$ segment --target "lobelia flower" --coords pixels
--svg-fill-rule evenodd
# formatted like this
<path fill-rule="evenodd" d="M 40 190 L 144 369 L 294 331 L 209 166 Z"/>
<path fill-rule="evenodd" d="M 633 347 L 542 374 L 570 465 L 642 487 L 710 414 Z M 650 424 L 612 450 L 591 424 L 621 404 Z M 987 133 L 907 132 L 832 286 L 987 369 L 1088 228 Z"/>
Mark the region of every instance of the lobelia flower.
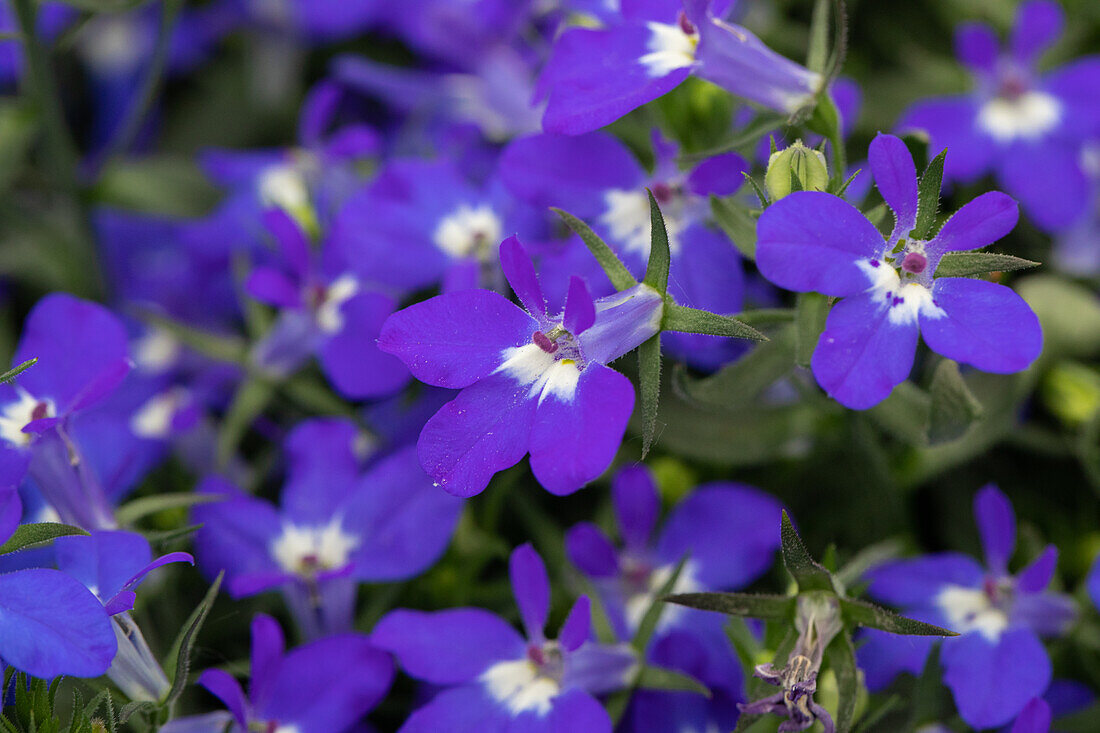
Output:
<path fill-rule="evenodd" d="M 543 635 L 549 610 L 550 586 L 544 563 L 529 543 L 513 550 L 509 565 L 512 587 L 525 630 L 526 640 L 499 616 L 476 607 L 430 612 L 399 609 L 386 614 L 370 635 L 373 643 L 392 652 L 409 676 L 444 688 L 425 705 L 414 712 L 400 729 L 402 733 L 414 733 L 446 730 L 452 733 L 513 730 L 531 732 L 572 730 L 596 733 L 612 731 L 611 720 L 595 696 L 624 688 L 635 671 L 637 658 L 628 645 L 602 645 L 590 641 L 590 608 L 587 596 L 578 598 L 554 641 Z"/>
<path fill-rule="evenodd" d="M 1100 56 L 1081 58 L 1051 72 L 1039 74 L 1034 67 L 1041 54 L 1061 35 L 1065 15 L 1059 4 L 1050 0 L 1030 0 L 1019 5 L 1007 52 L 1001 51 L 994 31 L 981 23 L 964 23 L 955 32 L 956 55 L 975 77 L 975 90 L 969 94 L 931 99 L 915 104 L 902 118 L 899 129 L 926 129 L 936 150 L 947 146 L 951 153 L 943 170 L 947 181 L 971 181 L 991 170 L 1001 186 L 1021 202 L 1029 216 L 1043 229 L 1063 230 L 1086 208 L 1090 189 L 1080 154 L 1081 143 L 1096 133 L 1100 118 Z"/>
<path fill-rule="evenodd" d="M 812 370 L 819 384 L 837 401 L 853 409 L 866 409 L 881 401 L 910 374 L 919 332 L 933 352 L 988 372 L 1009 373 L 1025 370 L 1041 352 L 1042 334 L 1037 317 L 1018 295 L 1005 286 L 979 279 L 933 276 L 944 253 L 979 249 L 1011 232 L 1018 219 L 1016 203 L 1002 192 L 986 192 L 957 211 L 929 241 L 910 238 L 917 219 L 918 193 L 914 163 L 904 143 L 895 136 L 879 134 L 870 146 L 869 159 L 876 184 L 895 216 L 894 229 L 887 239 L 855 208 L 835 195 L 819 192 L 793 192 L 765 210 L 758 223 L 757 264 L 763 276 L 783 288 L 844 298 L 830 310 L 825 329 L 812 357 Z"/>
<path fill-rule="evenodd" d="M 644 273 L 650 250 L 651 222 L 647 188 L 651 189 L 661 208 L 668 236 L 671 256 L 669 290 L 678 303 L 725 315 L 741 312 L 745 283 L 740 256 L 723 233 L 707 225 L 710 218 L 709 195 L 731 195 L 741 187 L 749 164 L 737 153 L 715 156 L 684 172 L 677 168 L 678 148 L 654 132 L 653 145 L 656 162 L 652 175 L 648 174 L 624 145 L 610 135 L 598 132 L 575 136 L 543 134 L 514 140 L 501 156 L 501 179 L 514 195 L 539 207 L 556 206 L 594 224 L 594 229 L 618 252 L 637 277 Z M 661 342 L 674 355 L 701 369 L 715 369 L 745 350 L 739 343 L 720 337 L 690 334 L 671 334 Z"/>
<path fill-rule="evenodd" d="M 258 613 L 252 623 L 251 678 L 247 697 L 238 680 L 221 669 L 207 669 L 200 675 L 198 683 L 222 701 L 228 710 L 173 720 L 159 729 L 163 733 L 247 733 L 254 730 L 303 733 L 337 733 L 360 729 L 354 726 L 386 695 L 393 677 L 393 662 L 363 634 L 343 633 L 316 640 L 286 652 L 284 636 L 277 622 L 269 616 Z"/>
<path fill-rule="evenodd" d="M 868 572 L 870 596 L 902 608 L 907 615 L 957 631 L 960 635 L 942 640 L 941 657 L 945 684 L 951 689 L 960 715 L 971 727 L 986 728 L 1007 724 L 1023 710 L 1028 701 L 1043 694 L 1051 680 L 1051 662 L 1039 637 L 1062 635 L 1076 617 L 1076 603 L 1068 596 L 1047 590 L 1055 569 L 1057 549 L 1050 545 L 1037 559 L 1013 576 L 1007 568 L 1015 547 L 1015 516 L 1009 500 L 991 484 L 978 491 L 974 500 L 974 512 L 986 560 L 985 568 L 971 558 L 957 553 L 940 553 L 921 558 L 888 562 Z M 900 670 L 919 674 L 934 641 L 916 637 L 900 637 L 877 631 L 868 631 L 857 655 L 871 691 L 883 688 Z"/>
<path fill-rule="evenodd" d="M 395 358 L 378 350 L 375 341 L 383 322 L 397 305 L 388 295 L 364 290 L 355 276 L 347 272 L 347 265 L 331 254 L 331 248 L 322 242 L 320 253 L 311 252 L 309 237 L 284 209 L 271 209 L 264 213 L 265 224 L 279 247 L 281 267 L 261 266 L 254 269 L 244 287 L 253 298 L 281 309 L 276 322 L 256 347 L 253 357 L 262 368 L 284 376 L 296 370 L 311 353 L 316 353 L 323 372 L 342 395 L 351 398 L 381 397 L 397 391 L 409 381 L 408 370 Z"/>
<path fill-rule="evenodd" d="M 660 511 L 660 498 L 651 472 L 641 464 L 619 470 L 612 482 L 612 498 L 623 547 L 619 550 L 601 530 L 586 521 L 572 527 L 565 536 L 566 549 L 571 562 L 592 581 L 619 639 L 633 639 L 641 620 L 681 559 L 688 557 L 672 593 L 742 589 L 769 568 L 780 542 L 773 528 L 780 520 L 780 504 L 755 488 L 728 482 L 711 482 L 695 488 L 671 513 L 657 536 L 653 536 Z M 689 674 L 707 685 L 714 694 L 710 700 L 694 694 L 639 690 L 633 696 L 619 730 L 731 730 L 738 715 L 736 704 L 744 698 L 741 668 L 724 632 L 724 616 L 667 604 L 646 655 L 649 662 Z"/>
<path fill-rule="evenodd" d="M 550 316 L 532 262 L 514 235 L 500 245 L 501 268 L 526 311 L 493 291 L 475 290 L 446 293 L 396 312 L 384 324 L 379 341 L 380 348 L 401 358 L 416 378 L 431 385 L 463 390 L 456 398 L 442 407 L 423 427 L 417 445 L 421 465 L 438 485 L 456 496 L 468 497 L 483 491 L 493 474 L 515 464 L 530 452 L 532 470 L 539 483 L 554 494 L 569 494 L 600 475 L 610 464 L 620 444 L 634 403 L 634 391 L 629 379 L 605 365 L 659 333 L 664 299 L 644 283 L 594 302 L 582 280 L 573 278 L 562 314 Z"/>
<path fill-rule="evenodd" d="M 228 591 L 235 599 L 279 587 L 303 635 L 310 638 L 351 629 L 358 583 L 403 580 L 425 571 L 443 552 L 450 539 L 463 503 L 434 488 L 419 466 L 412 446 L 387 454 L 363 472 L 356 451 L 358 432 L 352 423 L 339 419 L 314 419 L 299 424 L 287 438 L 288 473 L 279 508 L 251 496 L 218 477 L 206 478 L 197 491 L 222 496 L 224 500 L 195 507 L 194 522 L 203 524 L 194 541 L 200 566 L 209 576 L 225 569 Z"/>
<path fill-rule="evenodd" d="M 1100 611 L 1100 555 L 1094 561 L 1086 580 L 1086 589 L 1088 594 L 1094 605 Z"/>
<path fill-rule="evenodd" d="M 58 570 L 42 568 L 30 568 L 0 574 L 0 655 L 5 663 L 36 677 L 51 679 L 60 675 L 96 677 L 106 672 L 116 654 L 117 644 L 111 621 L 102 604 L 80 581 Z M 7 540 L 17 528 L 23 508 L 15 488 L 9 484 L 0 488 L 0 542 Z"/>
<path fill-rule="evenodd" d="M 712 13 L 711 0 L 666 0 L 623 8 L 620 22 L 601 29 L 569 28 L 560 35 L 538 82 L 537 98 L 548 98 L 542 128 L 549 133 L 579 134 L 593 131 L 675 88 L 690 75 L 697 75 L 745 99 L 789 115 L 811 104 L 822 83 L 822 77 L 772 51 L 747 29 L 721 20 Z"/>
<path fill-rule="evenodd" d="M 69 433 L 71 421 L 81 412 L 109 395 L 130 371 L 127 336 L 122 323 L 104 307 L 57 292 L 40 299 L 27 318 L 12 364 L 19 364 L 36 356 L 39 362 L 20 376 L 17 384 L 0 384 L 0 484 L 17 486 L 28 473 L 61 521 L 90 529 L 116 527 L 113 510 L 98 479 Z"/>
<path fill-rule="evenodd" d="M 107 672 L 108 677 L 132 700 L 157 701 L 163 698 L 170 688 L 167 678 L 130 614 L 136 600 L 134 589 L 144 581 L 148 573 L 164 565 L 175 562 L 195 563 L 189 553 L 174 552 L 153 559 L 148 541 L 139 534 L 120 531 L 93 531 L 90 536 L 68 536 L 55 539 L 54 546 L 58 569 L 79 581 L 103 603 L 105 612 L 110 615 L 118 650 Z"/>

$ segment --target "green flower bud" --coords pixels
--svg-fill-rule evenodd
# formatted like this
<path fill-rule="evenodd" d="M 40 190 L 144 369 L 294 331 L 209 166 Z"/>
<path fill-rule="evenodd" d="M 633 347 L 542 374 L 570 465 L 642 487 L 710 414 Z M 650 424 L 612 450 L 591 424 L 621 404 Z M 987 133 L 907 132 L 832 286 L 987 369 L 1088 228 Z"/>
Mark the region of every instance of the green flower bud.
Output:
<path fill-rule="evenodd" d="M 1059 363 L 1048 372 L 1042 386 L 1042 394 L 1048 409 L 1068 425 L 1079 425 L 1089 419 L 1100 407 L 1100 375 L 1096 371 L 1078 363 L 1069 361 Z"/>
<path fill-rule="evenodd" d="M 829 176 L 825 158 L 821 152 L 804 146 L 800 140 L 788 147 L 771 154 L 765 178 L 765 186 L 772 201 L 778 200 L 795 190 L 800 190 L 795 186 L 800 184 L 801 190 L 814 191 L 824 191 L 828 182 Z"/>

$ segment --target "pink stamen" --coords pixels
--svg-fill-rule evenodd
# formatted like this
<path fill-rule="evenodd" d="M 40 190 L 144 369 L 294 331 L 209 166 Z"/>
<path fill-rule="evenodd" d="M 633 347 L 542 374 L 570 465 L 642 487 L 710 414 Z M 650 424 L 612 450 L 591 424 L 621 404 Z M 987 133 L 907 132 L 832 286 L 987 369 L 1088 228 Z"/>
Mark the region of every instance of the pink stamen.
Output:
<path fill-rule="evenodd" d="M 551 354 L 557 351 L 558 347 L 557 343 L 548 338 L 545 334 L 540 331 L 535 331 L 532 337 L 532 341 L 541 349 L 545 352 Z"/>
<path fill-rule="evenodd" d="M 902 262 L 902 269 L 913 274 L 921 274 L 926 268 L 928 263 L 926 255 L 916 252 L 909 252 L 904 258 Z"/>
<path fill-rule="evenodd" d="M 692 22 L 687 17 L 685 12 L 681 10 L 678 16 L 678 23 L 681 29 L 685 34 L 692 35 L 696 34 L 696 28 Z"/>

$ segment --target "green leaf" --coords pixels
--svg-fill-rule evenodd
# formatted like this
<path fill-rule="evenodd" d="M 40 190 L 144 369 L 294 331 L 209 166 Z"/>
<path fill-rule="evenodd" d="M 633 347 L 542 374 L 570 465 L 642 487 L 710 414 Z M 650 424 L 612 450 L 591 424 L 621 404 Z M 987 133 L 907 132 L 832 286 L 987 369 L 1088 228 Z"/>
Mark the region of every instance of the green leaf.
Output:
<path fill-rule="evenodd" d="M 663 216 L 651 190 L 647 189 L 649 199 L 651 220 L 651 246 L 644 280 L 645 284 L 649 285 L 663 295 L 667 292 L 670 263 L 670 253 L 668 236 Z"/>
<path fill-rule="evenodd" d="M 796 299 L 796 362 L 801 366 L 810 366 L 812 356 L 825 325 L 830 306 L 830 299 L 826 296 L 816 293 L 800 293 Z"/>
<path fill-rule="evenodd" d="M 1069 356 L 1092 357 L 1100 347 L 1100 304 L 1092 287 L 1086 287 L 1057 276 L 1048 274 L 1039 274 L 1024 278 L 1016 283 L 1016 291 L 1032 308 L 1038 316 L 1043 329 L 1043 353 L 1040 358 L 1046 360 Z"/>
<path fill-rule="evenodd" d="M 765 389 L 788 375 L 794 366 L 794 329 L 789 327 L 783 329 L 768 342 L 759 344 L 746 355 L 724 367 L 719 371 L 705 378 L 693 379 L 681 365 L 675 368 L 672 375 L 673 388 L 684 398 L 705 406 L 736 409 L 755 400 Z"/>
<path fill-rule="evenodd" d="M 642 618 L 630 645 L 640 654 L 644 654 L 657 628 L 664 606 L 662 599 L 670 594 L 679 578 L 688 559 L 686 554 L 678 563 L 670 575 L 658 590 Z"/>
<path fill-rule="evenodd" d="M 36 364 L 38 360 L 36 357 L 22 363 L 0 375 L 0 384 L 4 384 L 12 382 L 17 377 L 25 371 Z"/>
<path fill-rule="evenodd" d="M 970 390 L 960 372 L 957 363 L 949 359 L 942 359 L 936 367 L 930 388 L 931 402 L 929 433 L 930 444 L 936 444 L 953 441 L 965 434 L 973 422 L 982 415 L 982 406 Z"/>
<path fill-rule="evenodd" d="M 908 149 L 914 161 L 915 167 L 919 170 L 927 167 L 927 161 L 929 161 L 929 149 L 930 139 L 923 129 L 917 129 L 905 133 L 899 136 Z"/>
<path fill-rule="evenodd" d="M 895 437 L 910 445 L 917 446 L 927 445 L 930 420 L 931 400 L 926 392 L 911 382 L 905 381 L 895 387 L 887 398 L 867 411 L 867 415 L 881 428 Z"/>
<path fill-rule="evenodd" d="M 238 387 L 224 416 L 217 438 L 216 458 L 218 467 L 224 469 L 233 457 L 240 442 L 255 421 L 267 407 L 275 393 L 275 386 L 265 378 L 256 375 L 246 378 Z"/>
<path fill-rule="evenodd" d="M 678 594 L 663 597 L 662 601 L 692 608 L 723 613 L 734 616 L 747 617 L 769 620 L 790 620 L 794 614 L 795 600 L 794 596 L 725 592 L 707 592 Z"/>
<path fill-rule="evenodd" d="M 927 240 L 931 238 L 936 219 L 936 214 L 938 209 L 943 175 L 943 169 L 947 151 L 945 147 L 926 167 L 919 180 L 919 192 L 917 216 L 912 236 L 919 240 Z"/>
<path fill-rule="evenodd" d="M 91 192 L 97 204 L 147 213 L 180 217 L 196 217 L 206 214 L 217 202 L 220 195 L 218 190 L 212 185 L 192 158 L 173 155 L 156 155 L 137 159 L 116 160 L 107 166 Z"/>
<path fill-rule="evenodd" d="M 28 155 L 37 137 L 40 120 L 37 110 L 24 99 L 15 99 L 9 98 L 0 102 L 0 192 L 6 191 L 15 182 L 22 170 Z M 20 34 L 15 35 L 21 38 Z"/>
<path fill-rule="evenodd" d="M 151 311 L 137 311 L 137 317 L 154 327 L 161 329 L 187 346 L 210 358 L 220 361 L 243 365 L 247 365 L 247 344 L 239 338 L 223 336 L 207 332 L 173 320 Z"/>
<path fill-rule="evenodd" d="M 734 318 L 715 314 L 708 311 L 668 303 L 664 310 L 662 330 L 711 335 L 760 341 L 770 340 L 757 330 Z"/>
<path fill-rule="evenodd" d="M 905 617 L 871 603 L 855 599 L 840 598 L 842 615 L 847 623 L 887 631 L 894 634 L 928 636 L 957 636 L 957 633 L 937 626 Z"/>
<path fill-rule="evenodd" d="M 151 545 L 157 548 L 164 547 L 175 541 L 186 538 L 193 534 L 202 528 L 203 524 L 193 524 L 169 530 L 154 532 L 145 532 L 144 535 Z"/>
<path fill-rule="evenodd" d="M 781 529 L 781 548 L 785 566 L 798 585 L 799 592 L 816 590 L 833 592 L 834 588 L 831 576 L 825 568 L 813 560 L 785 510 L 782 512 Z"/>
<path fill-rule="evenodd" d="M 86 535 L 90 533 L 79 527 L 58 523 L 30 523 L 19 526 L 7 541 L 0 545 L 0 554 L 7 554 L 31 547 L 47 543 L 58 537 L 76 535 Z"/>
<path fill-rule="evenodd" d="M 962 277 L 985 274 L 992 272 L 1005 272 L 1037 267 L 1040 263 L 1009 255 L 984 252 L 951 252 L 944 255 L 935 271 L 935 277 Z"/>
<path fill-rule="evenodd" d="M 636 687 L 643 689 L 696 693 L 708 698 L 712 697 L 710 689 L 695 678 L 683 673 L 668 668 L 645 665 L 639 674 L 636 681 Z"/>
<path fill-rule="evenodd" d="M 163 702 L 167 705 L 171 705 L 178 699 L 187 683 L 191 662 L 191 656 L 196 638 L 205 621 L 216 598 L 225 574 L 224 569 L 218 575 L 198 605 L 193 611 L 177 636 L 164 663 L 164 668 L 173 669 L 172 685 Z"/>
<path fill-rule="evenodd" d="M 553 211 L 559 215 L 567 226 L 581 238 L 607 275 L 611 282 L 617 290 L 625 290 L 638 284 L 633 275 L 606 243 L 584 222 L 563 210 L 551 207 Z"/>
<path fill-rule="evenodd" d="M 742 255 L 751 260 L 755 258 L 755 252 L 757 237 L 755 212 L 732 197 L 719 197 L 712 194 L 710 198 L 712 215 L 719 226 L 725 233 Z M 757 194 L 763 196 L 763 191 Z"/>
<path fill-rule="evenodd" d="M 759 202 L 762 209 L 766 209 L 770 204 L 767 194 L 757 181 L 747 172 L 742 171 L 742 175 L 753 190 Z M 712 194 L 712 200 L 716 198 L 719 200 L 730 200 L 736 202 L 731 196 L 729 199 L 722 199 Z M 774 137 L 771 142 L 774 149 Z"/>
<path fill-rule="evenodd" d="M 834 637 L 825 650 L 825 660 L 835 673 L 838 691 L 838 708 L 835 723 L 837 733 L 850 733 L 854 722 L 856 705 L 859 694 L 859 675 L 852 643 L 847 632 L 843 630 Z"/>
<path fill-rule="evenodd" d="M 119 507 L 115 513 L 117 521 L 122 525 L 129 525 L 146 516 L 170 509 L 184 508 L 199 504 L 225 500 L 224 495 L 175 492 L 177 493 L 160 494 L 137 498 Z"/>
<path fill-rule="evenodd" d="M 157 707 L 155 703 L 148 701 L 135 700 L 128 703 L 119 710 L 117 722 L 120 724 L 127 723 L 135 714 L 156 711 Z"/>
<path fill-rule="evenodd" d="M 942 673 L 940 665 L 941 644 L 937 643 L 933 645 L 927 657 L 920 675 L 912 692 L 910 718 L 906 730 L 915 730 L 922 725 L 937 722 L 950 715 L 954 708 L 952 701 L 948 698 L 942 680 Z"/>
<path fill-rule="evenodd" d="M 685 164 L 696 163 L 706 159 L 755 144 L 767 134 L 786 125 L 788 119 L 787 115 L 766 111 L 762 111 L 757 113 L 752 120 L 719 146 L 696 153 L 681 156 L 680 163 Z"/>
<path fill-rule="evenodd" d="M 660 332 L 641 344 L 638 350 L 639 360 L 639 385 L 641 396 L 642 434 L 643 441 L 641 459 L 645 459 L 654 440 L 656 433 L 660 385 L 661 355 Z"/>

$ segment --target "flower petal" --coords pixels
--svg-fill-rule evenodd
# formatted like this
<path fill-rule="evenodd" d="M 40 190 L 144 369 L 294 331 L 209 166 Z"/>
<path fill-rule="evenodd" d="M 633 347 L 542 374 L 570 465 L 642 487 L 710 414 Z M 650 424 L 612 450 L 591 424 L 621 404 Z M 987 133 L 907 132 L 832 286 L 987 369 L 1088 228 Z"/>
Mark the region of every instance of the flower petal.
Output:
<path fill-rule="evenodd" d="M 1049 733 L 1052 719 L 1051 707 L 1044 699 L 1036 697 L 1029 701 L 1016 719 L 1009 733 Z"/>
<path fill-rule="evenodd" d="M 629 379 L 616 371 L 598 363 L 590 363 L 582 370 L 571 394 L 547 386 L 540 400 L 530 435 L 530 466 L 538 482 L 550 492 L 561 495 L 571 493 L 599 476 L 609 467 L 620 445 L 634 405 L 634 389 Z"/>
<path fill-rule="evenodd" d="M 1017 61 L 1025 65 L 1033 63 L 1041 53 L 1051 46 L 1063 33 L 1065 22 L 1065 13 L 1059 4 L 1050 0 L 1029 0 L 1018 7 L 1015 21 L 1009 41 L 1011 52 Z"/>
<path fill-rule="evenodd" d="M 536 320 L 499 294 L 484 289 L 443 294 L 408 307 L 390 316 L 383 325 L 379 338 L 379 349 L 399 357 L 418 379 L 431 385 L 452 388 L 466 387 L 493 372 L 503 361 L 501 353 L 504 349 L 528 344 L 537 326 Z"/>
<path fill-rule="evenodd" d="M 961 62 L 975 72 L 986 74 L 994 73 L 1000 50 L 1000 43 L 994 31 L 985 23 L 965 22 L 956 26 L 954 37 L 955 54 Z"/>
<path fill-rule="evenodd" d="M 1050 583 L 1053 577 L 1057 563 L 1058 555 L 1058 548 L 1053 545 L 1048 545 L 1042 553 L 1017 574 L 1017 586 L 1020 591 L 1026 593 L 1037 593 L 1044 590 Z"/>
<path fill-rule="evenodd" d="M 594 301 L 583 279 L 575 275 L 570 277 L 570 282 L 563 314 L 563 325 L 565 329 L 575 336 L 581 334 L 593 325 L 596 316 Z"/>
<path fill-rule="evenodd" d="M 417 444 L 420 463 L 431 478 L 447 491 L 457 496 L 467 497 L 481 492 L 495 473 L 516 464 L 528 450 L 532 426 L 535 419 L 536 400 L 529 396 L 529 385 L 519 383 L 509 375 L 501 373 L 488 377 L 465 389 L 453 400 L 442 407 L 424 426 Z"/>
<path fill-rule="evenodd" d="M 1000 575 L 1007 571 L 1007 564 L 1014 551 L 1016 536 L 1016 522 L 1013 507 L 1007 496 L 991 483 L 978 490 L 974 498 L 973 510 L 987 564 L 994 573 Z"/>
<path fill-rule="evenodd" d="M 1053 140 L 1046 144 L 1028 141 L 1014 145 L 999 158 L 999 180 L 1007 191 L 1019 200 L 1028 216 L 1041 228 L 1048 231 L 1060 231 L 1072 225 L 1088 207 L 1090 186 L 1087 175 L 1081 165 L 1078 145 L 1060 140 Z"/>
<path fill-rule="evenodd" d="M 495 662 L 522 658 L 525 653 L 525 641 L 514 628 L 496 615 L 481 609 L 468 608 L 431 612 L 399 609 L 391 612 L 379 621 L 371 635 L 372 643 L 394 654 L 407 673 L 416 678 L 439 685 L 451 685 L 473 680 Z"/>
<path fill-rule="evenodd" d="M 265 227 L 272 234 L 275 239 L 283 258 L 289 266 L 292 273 L 299 279 L 304 278 L 308 272 L 310 260 L 310 246 L 307 236 L 299 224 L 283 208 L 272 208 L 264 211 L 262 216 Z"/>
<path fill-rule="evenodd" d="M 270 697 L 273 685 L 280 669 L 285 650 L 285 641 L 282 630 L 277 621 L 266 614 L 256 614 L 251 625 L 250 685 L 249 692 L 253 704 L 258 707 L 262 707 Z"/>
<path fill-rule="evenodd" d="M 905 113 L 898 125 L 899 131 L 925 130 L 930 138 L 930 150 L 948 149 L 944 171 L 944 181 L 969 181 L 984 173 L 993 163 L 997 147 L 989 136 L 980 134 L 976 122 L 979 111 L 978 103 L 969 95 L 965 96 L 934 98 L 916 104 Z"/>
<path fill-rule="evenodd" d="M 1025 628 L 1008 629 L 995 644 L 979 633 L 971 633 L 944 641 L 941 657 L 944 668 L 944 682 L 952 691 L 956 705 L 963 720 L 975 728 L 982 729 L 1004 725 L 1016 717 L 1031 698 L 1041 695 L 1051 680 L 1051 664 L 1045 648 L 1033 632 Z"/>
<path fill-rule="evenodd" d="M 875 183 L 886 202 L 894 213 L 896 222 L 896 230 L 903 235 L 913 228 L 916 222 L 918 195 L 916 171 L 912 156 L 905 144 L 897 136 L 879 133 L 870 144 L 868 158 Z"/>
<path fill-rule="evenodd" d="M 400 729 L 398 733 L 436 733 L 440 731 L 451 733 L 507 733 L 512 719 L 506 707 L 491 697 L 483 684 L 477 683 L 444 690 L 432 698 L 430 702 L 414 711 Z"/>
<path fill-rule="evenodd" d="M 977 249 L 995 242 L 1012 231 L 1018 220 L 1018 207 L 1012 198 L 1000 192 L 992 191 L 983 194 L 969 202 L 951 216 L 928 246 L 929 250 L 939 253 Z"/>
<path fill-rule="evenodd" d="M 294 427 L 283 443 L 283 447 L 287 462 L 287 476 L 280 498 L 282 508 L 287 517 L 298 524 L 319 526 L 328 523 L 347 500 L 359 476 L 359 460 L 355 452 L 355 444 L 359 437 L 358 428 L 349 420 L 341 418 L 315 418 L 303 421 Z"/>
<path fill-rule="evenodd" d="M 859 263 L 881 256 L 885 247 L 883 237 L 865 217 L 850 204 L 835 196 L 820 192 L 795 192 L 785 197 L 765 210 L 758 221 L 757 264 L 764 277 L 783 288 L 798 291 L 812 291 L 834 296 L 845 296 L 864 291 L 870 283 Z"/>
<path fill-rule="evenodd" d="M 566 651 L 571 652 L 575 650 L 588 640 L 591 634 L 591 608 L 589 598 L 582 595 L 577 599 L 562 626 L 558 639 L 561 645 Z"/>
<path fill-rule="evenodd" d="M 958 553 L 939 553 L 918 558 L 886 562 L 868 571 L 865 576 L 870 582 L 868 592 L 872 597 L 895 606 L 906 607 L 930 604 L 945 584 L 963 587 L 980 587 L 984 576 L 983 568 L 972 558 Z"/>
<path fill-rule="evenodd" d="M 318 355 L 323 372 L 340 393 L 352 399 L 373 399 L 390 395 L 404 387 L 409 382 L 409 370 L 397 357 L 381 350 L 378 341 L 383 326 L 396 305 L 390 297 L 377 293 L 359 293 L 340 305 L 340 314 L 343 320 L 342 329 L 320 343 Z"/>
<path fill-rule="evenodd" d="M 505 238 L 499 248 L 499 252 L 501 268 L 513 291 L 530 314 L 546 314 L 546 303 L 531 259 L 515 235 Z"/>
<path fill-rule="evenodd" d="M 549 611 L 550 597 L 550 587 L 549 578 L 543 560 L 528 542 L 513 550 L 509 562 L 509 574 L 515 598 L 528 639 L 538 642 L 544 638 L 544 629 Z"/>
<path fill-rule="evenodd" d="M 858 644 L 856 652 L 859 669 L 863 671 L 869 691 L 877 692 L 887 687 L 902 671 L 918 676 L 923 669 L 929 651 L 938 640 L 934 637 L 914 636 L 894 634 L 876 629 L 869 628 L 861 630 L 856 640 Z"/>
<path fill-rule="evenodd" d="M 873 292 L 847 298 L 834 305 L 827 318 L 826 327 L 813 354 L 811 364 L 816 380 L 828 394 L 842 404 L 853 409 L 865 409 L 877 404 L 887 397 L 895 386 L 906 379 L 912 367 L 916 349 L 918 330 L 916 322 L 904 317 L 894 318 L 901 307 L 887 305 L 878 293 Z"/>
<path fill-rule="evenodd" d="M 1040 355 L 1043 340 L 1042 331 L 1037 317 L 1025 301 L 1008 287 L 982 280 L 963 278 L 939 278 L 934 283 L 931 296 L 939 311 L 923 310 L 920 315 L 921 334 L 930 348 L 944 356 L 988 372 L 1011 373 L 1025 370 Z"/>
<path fill-rule="evenodd" d="M 569 529 L 565 536 L 565 548 L 569 561 L 583 573 L 591 578 L 604 578 L 614 576 L 618 571 L 618 559 L 614 546 L 602 530 L 588 522 L 581 522 Z"/>
<path fill-rule="evenodd" d="M 621 468 L 612 478 L 612 501 L 620 533 L 626 545 L 631 549 L 640 550 L 646 548 L 660 512 L 660 499 L 656 482 L 649 468 L 640 463 Z"/>

